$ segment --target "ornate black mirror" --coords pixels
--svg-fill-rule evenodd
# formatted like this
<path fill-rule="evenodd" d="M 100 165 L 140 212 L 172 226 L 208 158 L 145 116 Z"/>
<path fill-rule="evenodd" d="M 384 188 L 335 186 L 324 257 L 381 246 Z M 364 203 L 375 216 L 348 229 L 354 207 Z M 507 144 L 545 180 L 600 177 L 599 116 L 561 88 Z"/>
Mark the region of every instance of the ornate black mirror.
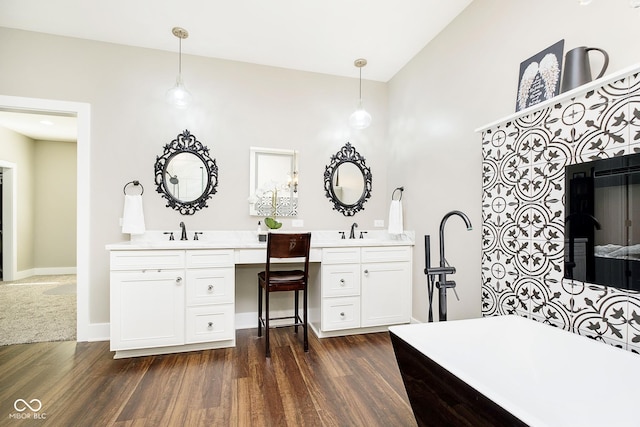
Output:
<path fill-rule="evenodd" d="M 215 159 L 209 158 L 209 149 L 199 141 L 186 129 L 168 144 L 164 146 L 164 151 L 162 155 L 157 157 L 155 165 L 155 182 L 157 186 L 156 191 L 168 200 L 167 206 L 179 211 L 183 215 L 190 215 L 207 206 L 207 200 L 215 194 L 218 181 L 218 170 Z"/>
<path fill-rule="evenodd" d="M 348 141 L 337 153 L 332 156 L 330 164 L 325 167 L 324 180 L 325 195 L 335 204 L 333 208 L 347 216 L 352 216 L 359 211 L 364 209 L 364 203 L 371 197 L 372 181 L 372 176 L 370 168 L 366 166 L 365 158 L 361 156 Z"/>

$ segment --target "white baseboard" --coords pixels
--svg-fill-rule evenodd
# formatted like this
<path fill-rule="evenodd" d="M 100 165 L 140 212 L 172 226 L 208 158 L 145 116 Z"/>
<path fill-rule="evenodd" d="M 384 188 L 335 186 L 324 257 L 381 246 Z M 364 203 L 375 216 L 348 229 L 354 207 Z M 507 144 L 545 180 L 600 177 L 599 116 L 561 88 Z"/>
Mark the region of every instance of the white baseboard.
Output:
<path fill-rule="evenodd" d="M 19 280 L 27 278 L 32 276 L 51 275 L 58 275 L 77 274 L 77 267 L 51 267 L 49 268 L 35 268 L 26 270 L 18 271 L 16 273 L 14 280 Z"/>
<path fill-rule="evenodd" d="M 33 269 L 35 275 L 64 275 L 77 274 L 77 267 L 50 267 L 48 268 L 37 268 Z"/>
<path fill-rule="evenodd" d="M 86 341 L 92 342 L 103 341 L 110 341 L 110 323 L 93 323 L 88 325 L 87 337 Z"/>
<path fill-rule="evenodd" d="M 27 278 L 35 275 L 34 270 L 35 269 L 30 269 L 28 270 L 16 271 L 16 273 L 13 279 L 14 280 L 19 280 Z"/>
<path fill-rule="evenodd" d="M 235 322 L 236 330 L 240 329 L 244 329 L 257 328 L 257 316 L 258 318 L 257 312 L 248 312 L 250 313 L 244 312 L 246 313 L 236 313 L 235 318 Z"/>

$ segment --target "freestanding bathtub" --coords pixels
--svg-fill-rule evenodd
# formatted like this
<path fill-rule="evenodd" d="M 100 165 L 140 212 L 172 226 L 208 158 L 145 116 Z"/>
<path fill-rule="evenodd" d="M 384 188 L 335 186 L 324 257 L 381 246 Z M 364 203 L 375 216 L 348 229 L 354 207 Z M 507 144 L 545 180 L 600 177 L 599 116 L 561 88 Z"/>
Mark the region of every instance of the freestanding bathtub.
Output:
<path fill-rule="evenodd" d="M 515 315 L 453 321 L 395 326 L 390 328 L 391 339 L 408 396 L 419 426 L 530 426 L 571 427 L 640 426 L 640 355 L 597 342 L 590 339 Z"/>

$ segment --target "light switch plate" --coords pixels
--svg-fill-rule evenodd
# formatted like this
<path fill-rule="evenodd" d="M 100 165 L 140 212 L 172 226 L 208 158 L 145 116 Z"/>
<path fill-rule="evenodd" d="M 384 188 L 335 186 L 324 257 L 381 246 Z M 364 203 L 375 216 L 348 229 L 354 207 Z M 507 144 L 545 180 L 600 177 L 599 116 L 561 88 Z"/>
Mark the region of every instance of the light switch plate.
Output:
<path fill-rule="evenodd" d="M 384 227 L 384 220 L 374 220 L 374 227 Z"/>
<path fill-rule="evenodd" d="M 304 227 L 304 221 L 301 219 L 293 219 L 292 222 L 292 227 L 294 227 L 299 228 Z"/>

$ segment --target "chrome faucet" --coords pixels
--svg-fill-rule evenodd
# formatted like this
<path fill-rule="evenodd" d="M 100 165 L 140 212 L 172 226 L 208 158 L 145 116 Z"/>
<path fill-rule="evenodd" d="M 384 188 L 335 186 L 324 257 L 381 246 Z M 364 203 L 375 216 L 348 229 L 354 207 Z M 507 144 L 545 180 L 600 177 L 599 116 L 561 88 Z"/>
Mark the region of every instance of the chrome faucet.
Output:
<path fill-rule="evenodd" d="M 460 216 L 463 220 L 468 230 L 472 230 L 472 225 L 467 215 L 460 211 L 454 210 L 446 214 L 441 221 L 439 230 L 440 248 L 440 260 L 439 267 L 431 267 L 430 262 L 430 238 L 427 234 L 425 237 L 425 265 L 426 263 L 425 273 L 429 278 L 428 288 L 429 296 L 429 321 L 432 322 L 432 314 L 431 303 L 433 292 L 433 286 L 436 276 L 439 278 L 435 284 L 439 291 L 439 321 L 447 321 L 447 309 L 446 292 L 447 288 L 451 288 L 458 297 L 455 289 L 456 283 L 452 280 L 447 280 L 447 274 L 454 274 L 456 271 L 455 267 L 449 265 L 445 257 L 444 234 L 444 229 L 448 218 L 454 215 Z"/>
<path fill-rule="evenodd" d="M 187 236 L 186 227 L 184 223 L 185 222 L 180 222 L 179 226 L 181 227 L 181 236 L 180 240 L 182 241 L 184 240 L 188 240 Z"/>
<path fill-rule="evenodd" d="M 359 227 L 357 223 L 353 223 L 351 226 L 349 239 L 355 239 L 355 228 Z"/>

